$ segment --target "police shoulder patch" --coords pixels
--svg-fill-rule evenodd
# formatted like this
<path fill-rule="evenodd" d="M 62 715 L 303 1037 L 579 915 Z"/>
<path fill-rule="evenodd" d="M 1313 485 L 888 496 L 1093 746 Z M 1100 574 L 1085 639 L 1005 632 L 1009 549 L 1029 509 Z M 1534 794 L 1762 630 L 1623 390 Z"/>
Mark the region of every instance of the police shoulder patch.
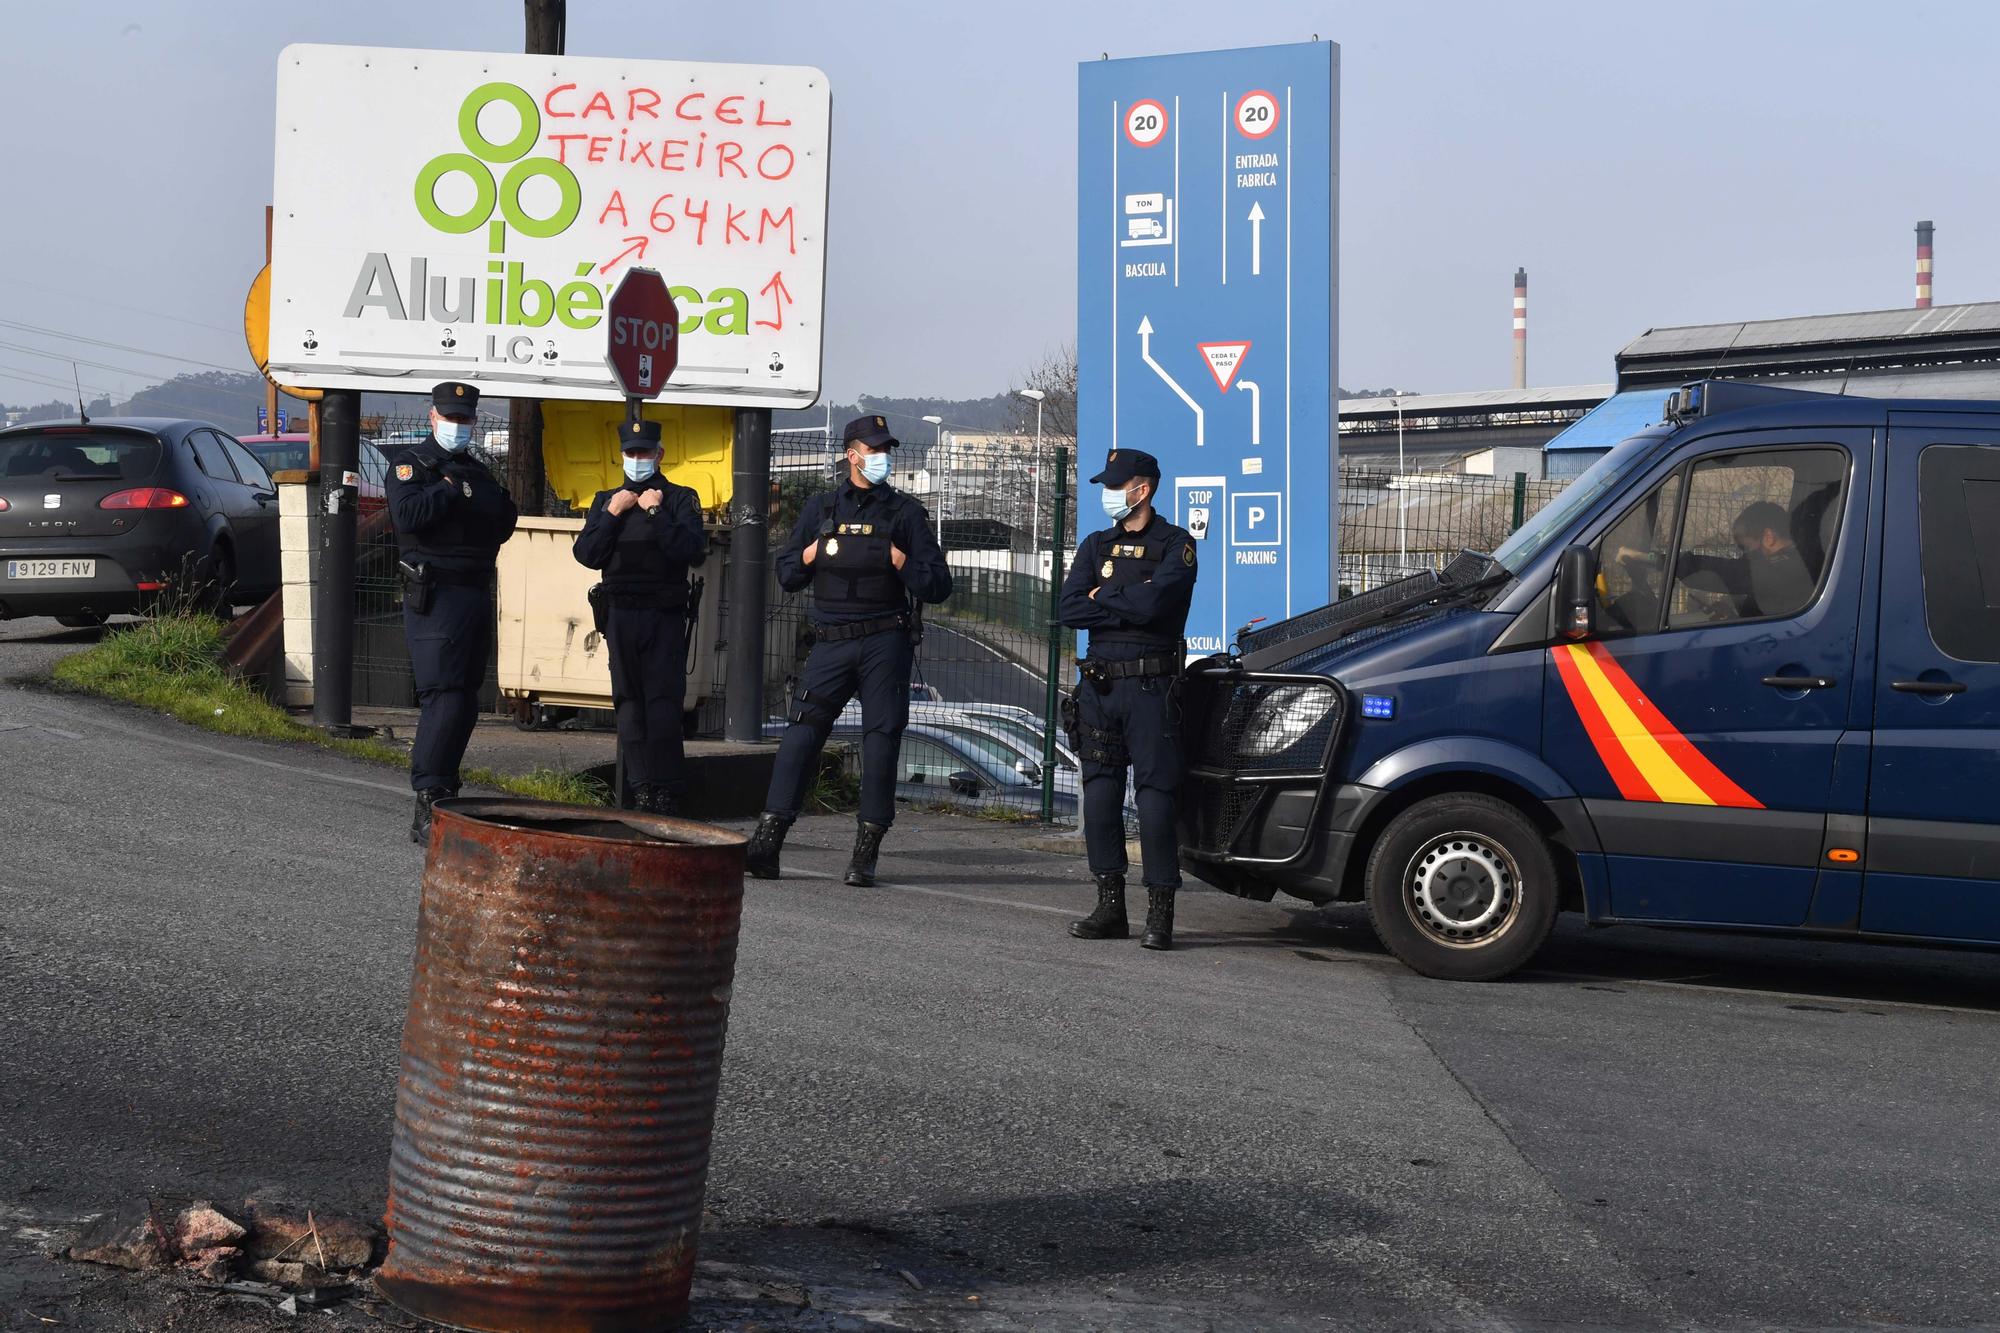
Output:
<path fill-rule="evenodd" d="M 405 463 L 396 465 L 395 472 L 398 481 L 411 481 L 415 473 L 413 465 Z"/>
<path fill-rule="evenodd" d="M 1183 560 L 1184 564 L 1191 567 L 1195 564 L 1196 557 L 1193 544 L 1190 542 L 1183 546 Z"/>

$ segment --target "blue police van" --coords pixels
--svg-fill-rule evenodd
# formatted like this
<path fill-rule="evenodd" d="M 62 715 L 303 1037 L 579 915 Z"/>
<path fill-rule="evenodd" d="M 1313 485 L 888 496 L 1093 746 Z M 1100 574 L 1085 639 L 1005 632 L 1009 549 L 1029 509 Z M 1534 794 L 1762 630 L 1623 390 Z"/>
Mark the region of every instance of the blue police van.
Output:
<path fill-rule="evenodd" d="M 1708 380 L 1671 396 L 1663 423 L 1623 441 L 1500 547 L 1241 636 L 1232 653 L 1192 663 L 1183 679 L 1184 869 L 1224 891 L 1267 901 L 1279 890 L 1313 902 L 1365 901 L 1382 944 L 1419 973 L 1462 980 L 1496 979 L 1529 961 L 1566 908 L 1591 921 L 1913 942 L 2000 945 L 2000 403 L 1874 400 Z"/>

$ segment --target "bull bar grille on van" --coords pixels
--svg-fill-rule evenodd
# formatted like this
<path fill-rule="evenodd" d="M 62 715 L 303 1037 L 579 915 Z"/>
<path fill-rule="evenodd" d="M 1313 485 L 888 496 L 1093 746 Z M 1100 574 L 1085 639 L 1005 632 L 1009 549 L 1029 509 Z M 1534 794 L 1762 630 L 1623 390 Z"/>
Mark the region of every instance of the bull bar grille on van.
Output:
<path fill-rule="evenodd" d="M 1347 709 L 1343 690 L 1323 676 L 1244 671 L 1230 663 L 1192 669 L 1184 679 L 1184 721 L 1191 744 L 1184 851 L 1199 860 L 1281 865 L 1304 852 L 1304 840 L 1281 855 L 1237 855 L 1235 845 L 1260 810 L 1285 789 L 1311 790 L 1316 807 L 1322 796 Z"/>

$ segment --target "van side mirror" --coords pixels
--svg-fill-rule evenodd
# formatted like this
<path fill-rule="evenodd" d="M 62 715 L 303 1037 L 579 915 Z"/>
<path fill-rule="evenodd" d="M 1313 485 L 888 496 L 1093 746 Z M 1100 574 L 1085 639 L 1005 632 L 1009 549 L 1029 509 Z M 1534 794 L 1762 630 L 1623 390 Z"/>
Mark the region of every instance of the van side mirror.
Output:
<path fill-rule="evenodd" d="M 1595 632 L 1596 588 L 1599 570 L 1596 552 L 1588 546 L 1570 546 L 1563 551 L 1559 560 L 1555 592 L 1555 637 L 1576 642 L 1588 638 Z"/>
<path fill-rule="evenodd" d="M 969 798 L 978 797 L 983 793 L 984 785 L 979 776 L 970 771 L 960 771 L 949 775 L 948 782 L 950 788 L 954 793 Z"/>

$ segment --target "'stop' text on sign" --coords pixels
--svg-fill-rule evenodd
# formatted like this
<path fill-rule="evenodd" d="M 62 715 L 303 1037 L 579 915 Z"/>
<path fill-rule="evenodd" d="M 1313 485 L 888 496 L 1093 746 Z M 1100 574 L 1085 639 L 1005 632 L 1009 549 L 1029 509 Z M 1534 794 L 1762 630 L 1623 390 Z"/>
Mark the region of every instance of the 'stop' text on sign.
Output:
<path fill-rule="evenodd" d="M 421 389 L 442 378 L 473 380 L 495 395 L 614 399 L 622 396 L 607 360 L 606 300 L 622 275 L 637 264 L 661 270 L 671 288 L 682 354 L 669 401 L 749 406 L 805 407 L 819 396 L 830 92 L 818 69 L 299 45 L 280 54 L 271 327 L 271 369 L 286 382 L 316 388 Z"/>

